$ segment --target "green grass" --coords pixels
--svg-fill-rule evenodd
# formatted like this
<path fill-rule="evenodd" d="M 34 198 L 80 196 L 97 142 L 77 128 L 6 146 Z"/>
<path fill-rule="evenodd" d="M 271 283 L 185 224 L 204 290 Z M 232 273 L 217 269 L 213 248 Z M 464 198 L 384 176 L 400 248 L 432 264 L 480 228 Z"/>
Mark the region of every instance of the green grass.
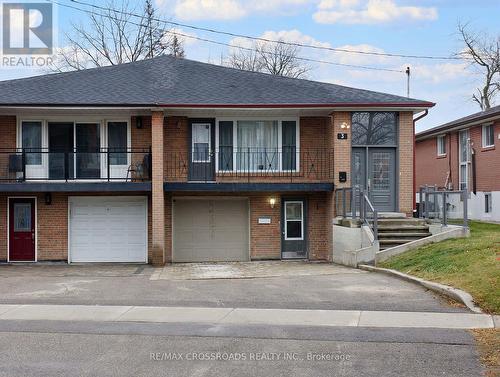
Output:
<path fill-rule="evenodd" d="M 468 238 L 460 238 L 448 240 L 428 245 L 392 258 L 382 263 L 380 267 L 395 269 L 408 274 L 460 288 L 470 293 L 478 305 L 487 312 L 500 314 L 500 225 L 477 222 L 470 222 L 471 236 Z"/>

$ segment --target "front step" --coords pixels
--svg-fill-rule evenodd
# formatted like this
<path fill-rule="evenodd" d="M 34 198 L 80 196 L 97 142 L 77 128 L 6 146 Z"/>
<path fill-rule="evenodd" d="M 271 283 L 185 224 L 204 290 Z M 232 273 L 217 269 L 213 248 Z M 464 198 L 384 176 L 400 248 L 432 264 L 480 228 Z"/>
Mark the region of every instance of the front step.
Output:
<path fill-rule="evenodd" d="M 389 248 L 397 246 L 432 235 L 429 231 L 429 226 L 425 221 L 425 220 L 413 218 L 383 218 L 378 220 L 378 237 L 380 250 L 385 250 Z"/>

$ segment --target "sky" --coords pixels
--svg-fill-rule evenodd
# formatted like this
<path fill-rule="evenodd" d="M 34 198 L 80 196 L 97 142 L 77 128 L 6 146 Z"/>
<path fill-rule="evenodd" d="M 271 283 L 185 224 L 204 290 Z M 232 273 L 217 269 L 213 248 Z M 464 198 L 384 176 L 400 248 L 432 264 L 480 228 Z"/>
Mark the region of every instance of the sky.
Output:
<path fill-rule="evenodd" d="M 449 57 L 464 48 L 457 33 L 457 22 L 466 22 L 473 30 L 496 37 L 500 34 L 500 0 L 252 0 L 155 0 L 155 5 L 162 19 L 200 27 L 271 39 L 279 39 L 311 45 L 372 52 Z M 434 60 L 364 55 L 300 48 L 299 55 L 306 58 L 344 64 L 359 65 L 404 71 L 407 66 L 411 67 L 410 97 L 435 102 L 436 106 L 430 110 L 429 115 L 417 123 L 417 132 L 478 111 L 479 107 L 470 98 L 481 81 L 481 76 L 465 62 L 460 60 Z M 308 79 L 406 96 L 406 76 L 404 72 L 389 72 L 309 62 Z M 184 42 L 186 58 L 218 64 L 231 53 L 227 47 L 179 36 Z M 64 33 L 71 33 L 72 23 L 87 23 L 87 17 L 84 13 L 55 4 L 56 45 L 63 48 L 65 44 Z M 225 43 L 247 46 L 248 40 L 210 33 L 185 27 L 176 27 L 172 30 L 184 34 L 213 40 Z M 0 67 L 0 80 L 43 74 L 47 71 L 35 68 L 10 68 Z M 86 2 L 103 5 L 104 1 L 90 0 L 81 0 Z M 56 0 L 62 4 L 78 5 L 68 0 Z M 500 104 L 500 97 L 495 104 Z"/>

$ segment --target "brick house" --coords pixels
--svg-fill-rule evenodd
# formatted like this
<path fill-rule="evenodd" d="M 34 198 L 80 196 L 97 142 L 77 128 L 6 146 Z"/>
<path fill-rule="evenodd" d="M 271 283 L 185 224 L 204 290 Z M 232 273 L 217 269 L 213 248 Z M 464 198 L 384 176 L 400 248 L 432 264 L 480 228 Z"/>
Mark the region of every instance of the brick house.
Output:
<path fill-rule="evenodd" d="M 470 219 L 500 221 L 500 151 L 496 148 L 500 148 L 500 105 L 487 110 L 479 112 L 427 130 L 416 135 L 416 179 L 417 187 L 428 185 L 455 190 L 467 189 L 469 193 L 469 215 Z"/>
<path fill-rule="evenodd" d="M 334 188 L 355 185 L 371 185 L 374 203 L 382 211 L 398 211 L 410 214 L 413 209 L 413 175 L 414 115 L 434 106 L 429 102 L 330 84 L 249 72 L 166 56 L 149 60 L 114 66 L 0 82 L 0 261 L 136 262 L 239 261 L 265 259 L 289 259 L 332 260 L 332 220 L 335 215 Z"/>

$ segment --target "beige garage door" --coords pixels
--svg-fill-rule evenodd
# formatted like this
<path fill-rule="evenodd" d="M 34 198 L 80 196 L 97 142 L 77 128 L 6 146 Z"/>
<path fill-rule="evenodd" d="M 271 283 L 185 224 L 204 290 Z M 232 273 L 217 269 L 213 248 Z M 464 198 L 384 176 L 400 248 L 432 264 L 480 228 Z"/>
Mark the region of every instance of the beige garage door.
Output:
<path fill-rule="evenodd" d="M 173 262 L 232 261 L 249 261 L 248 222 L 248 199 L 195 199 L 175 198 L 173 204 Z"/>

